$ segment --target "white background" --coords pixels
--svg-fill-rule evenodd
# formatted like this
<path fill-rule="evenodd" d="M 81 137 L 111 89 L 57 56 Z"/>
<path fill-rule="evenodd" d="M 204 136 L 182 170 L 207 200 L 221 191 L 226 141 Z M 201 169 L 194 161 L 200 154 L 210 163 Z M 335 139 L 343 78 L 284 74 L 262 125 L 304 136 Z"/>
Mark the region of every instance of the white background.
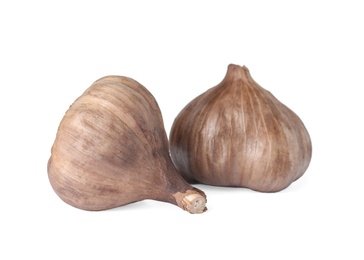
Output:
<path fill-rule="evenodd" d="M 364 191 L 363 146 L 364 28 L 363 1 L 179 1 L 104 1 L 0 1 L 0 111 L 1 115 L 0 142 L 0 259 L 213 259 L 341 259 L 363 259 L 364 223 L 363 205 Z M 313 157 L 309 168 L 303 177 L 281 193 L 265 194 L 243 189 L 222 188 L 198 185 L 208 196 L 208 210 L 205 214 L 192 215 L 173 205 L 149 200 L 107 211 L 95 212 L 82 211 L 67 205 L 56 196 L 48 181 L 46 165 L 59 123 L 70 104 L 98 78 L 112 74 L 132 77 L 149 89 L 159 103 L 168 133 L 176 115 L 194 97 L 219 83 L 223 78 L 230 63 L 247 66 L 255 80 L 299 115 L 310 133 L 313 145 Z"/>

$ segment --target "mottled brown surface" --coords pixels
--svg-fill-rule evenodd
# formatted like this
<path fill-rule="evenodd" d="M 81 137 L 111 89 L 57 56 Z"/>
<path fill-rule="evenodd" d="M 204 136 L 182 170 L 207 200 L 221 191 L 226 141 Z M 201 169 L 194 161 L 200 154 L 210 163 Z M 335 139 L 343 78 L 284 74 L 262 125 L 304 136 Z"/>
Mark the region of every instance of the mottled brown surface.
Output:
<path fill-rule="evenodd" d="M 60 198 L 69 204 L 78 208 L 89 210 L 102 210 L 116 207 L 145 199 L 153 199 L 168 202 L 183 207 L 180 194 L 190 194 L 191 190 L 205 197 L 202 192 L 190 186 L 177 172 L 169 157 L 167 137 L 163 126 L 163 122 L 159 107 L 153 96 L 139 83 L 129 78 L 118 76 L 109 76 L 100 79 L 93 83 L 71 106 L 60 123 L 48 165 L 48 174 L 51 185 Z M 179 202 L 175 200 L 178 193 Z"/>
<path fill-rule="evenodd" d="M 312 150 L 310 138 L 305 126 L 296 114 L 276 99 L 272 94 L 261 87 L 253 80 L 247 68 L 231 64 L 223 81 L 215 87 L 210 89 L 193 100 L 181 111 L 175 120 L 171 130 L 170 139 L 170 148 L 172 159 L 177 168 L 188 181 L 223 186 L 247 187 L 259 191 L 270 192 L 282 190 L 304 174 L 310 162 Z"/>

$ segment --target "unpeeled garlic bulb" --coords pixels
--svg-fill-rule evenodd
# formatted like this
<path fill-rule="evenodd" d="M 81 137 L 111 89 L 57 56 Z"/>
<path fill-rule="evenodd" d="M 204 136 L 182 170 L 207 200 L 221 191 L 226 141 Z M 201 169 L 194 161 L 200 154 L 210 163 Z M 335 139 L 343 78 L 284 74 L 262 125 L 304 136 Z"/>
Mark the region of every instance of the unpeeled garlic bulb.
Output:
<path fill-rule="evenodd" d="M 48 163 L 48 174 L 50 182 L 54 190 L 62 200 L 75 207 L 87 210 L 104 210 L 147 199 L 162 201 L 174 204 L 191 213 L 201 213 L 205 211 L 206 196 L 202 191 L 189 185 L 177 172 L 169 156 L 167 135 L 165 131 L 159 106 L 149 91 L 135 80 L 120 76 L 109 76 L 100 79 L 95 82 L 72 104 L 60 123 Z"/>
<path fill-rule="evenodd" d="M 172 126 L 170 136 L 170 151 L 172 160 L 179 171 L 187 181 L 220 186 L 246 187 L 256 191 L 269 192 L 280 191 L 302 176 L 308 167 L 311 159 L 312 149 L 310 137 L 303 123 L 295 113 L 279 101 L 269 92 L 257 84 L 252 78 L 247 68 L 231 64 L 222 82 L 194 99 L 179 113 Z"/>

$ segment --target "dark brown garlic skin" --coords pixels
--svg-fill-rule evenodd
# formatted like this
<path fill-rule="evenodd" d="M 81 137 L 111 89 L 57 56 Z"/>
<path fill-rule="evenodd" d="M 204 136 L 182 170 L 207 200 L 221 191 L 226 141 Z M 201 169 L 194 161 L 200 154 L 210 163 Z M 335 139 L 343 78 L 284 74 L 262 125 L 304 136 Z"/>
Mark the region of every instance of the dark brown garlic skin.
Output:
<path fill-rule="evenodd" d="M 312 147 L 310 137 L 303 123 L 295 113 L 275 98 L 271 93 L 260 86 L 253 80 L 247 68 L 231 64 L 222 82 L 194 99 L 179 113 L 172 126 L 170 136 L 170 151 L 173 162 L 185 179 L 192 183 L 196 182 L 213 185 L 221 186 L 244 187 L 263 192 L 275 192 L 284 189 L 303 175 L 310 163 L 312 152 Z"/>
<path fill-rule="evenodd" d="M 60 123 L 48 165 L 48 174 L 50 182 L 54 190 L 62 200 L 75 207 L 87 210 L 104 210 L 147 199 L 158 200 L 174 204 L 191 213 L 200 213 L 205 211 L 206 196 L 203 192 L 189 185 L 177 172 L 169 156 L 168 141 L 159 107 L 154 98 L 145 87 L 130 78 L 118 76 L 109 76 L 100 79 L 95 82 L 72 104 Z"/>

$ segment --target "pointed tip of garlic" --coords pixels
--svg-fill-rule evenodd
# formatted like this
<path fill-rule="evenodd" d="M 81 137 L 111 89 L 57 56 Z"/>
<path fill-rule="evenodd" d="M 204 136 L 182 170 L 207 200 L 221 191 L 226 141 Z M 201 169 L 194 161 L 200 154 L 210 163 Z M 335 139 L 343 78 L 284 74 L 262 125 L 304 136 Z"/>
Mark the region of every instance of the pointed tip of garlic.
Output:
<path fill-rule="evenodd" d="M 241 66 L 233 63 L 232 63 L 228 65 L 228 68 L 232 68 L 243 69 L 249 69 L 244 65 Z"/>
<path fill-rule="evenodd" d="M 248 68 L 244 65 L 242 66 L 234 64 L 229 64 L 228 67 L 228 69 L 224 80 L 238 79 L 245 78 L 251 78 L 250 72 Z"/>

